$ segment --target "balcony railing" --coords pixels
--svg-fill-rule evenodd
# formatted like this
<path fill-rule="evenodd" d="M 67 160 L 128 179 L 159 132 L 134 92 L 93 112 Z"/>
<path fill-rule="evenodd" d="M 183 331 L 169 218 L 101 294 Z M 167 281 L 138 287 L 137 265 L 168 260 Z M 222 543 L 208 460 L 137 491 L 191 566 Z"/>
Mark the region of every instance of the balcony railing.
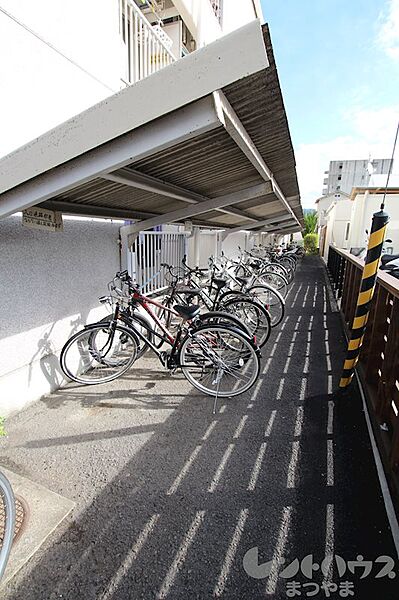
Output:
<path fill-rule="evenodd" d="M 132 0 L 119 0 L 119 21 L 120 33 L 126 49 L 125 60 L 126 69 L 125 74 L 126 83 L 132 84 L 167 66 L 177 59 L 170 48 L 171 44 L 169 38 L 160 28 L 154 28 L 137 6 Z"/>
<path fill-rule="evenodd" d="M 374 295 L 358 365 L 358 371 L 368 398 L 370 414 L 386 472 L 396 503 L 396 507 L 399 515 L 399 281 L 384 271 L 379 271 Z M 343 250 L 330 246 L 328 260 L 328 268 L 334 291 L 339 303 L 342 316 L 349 330 L 353 320 L 364 265 L 364 261 Z"/>

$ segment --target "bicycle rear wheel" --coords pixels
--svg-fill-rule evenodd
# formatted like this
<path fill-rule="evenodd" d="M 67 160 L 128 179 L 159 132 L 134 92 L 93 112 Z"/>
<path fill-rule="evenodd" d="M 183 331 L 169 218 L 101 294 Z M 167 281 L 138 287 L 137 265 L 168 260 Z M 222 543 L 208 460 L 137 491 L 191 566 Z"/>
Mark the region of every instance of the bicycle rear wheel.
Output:
<path fill-rule="evenodd" d="M 241 330 L 249 337 L 251 337 L 251 332 L 244 322 L 243 322 L 237 317 L 229 312 L 226 312 L 222 310 L 218 310 L 216 311 L 209 311 L 205 313 L 200 314 L 196 319 L 196 325 L 211 325 L 218 324 L 225 325 L 228 327 L 235 327 Z"/>
<path fill-rule="evenodd" d="M 256 342 L 260 349 L 262 348 L 269 338 L 271 331 L 271 318 L 266 308 L 259 302 L 247 296 L 243 295 L 240 297 L 232 298 L 223 304 L 221 308 L 233 314 L 241 323 L 245 324 L 251 335 L 256 337 Z"/>
<path fill-rule="evenodd" d="M 274 327 L 280 323 L 284 316 L 285 310 L 285 301 L 279 293 L 278 291 L 267 285 L 255 285 L 248 289 L 247 293 L 254 296 L 269 312 L 271 319 L 271 326 Z"/>
<path fill-rule="evenodd" d="M 127 371 L 136 360 L 140 345 L 137 336 L 130 330 L 114 323 L 98 323 L 88 327 L 72 336 L 63 347 L 60 357 L 60 365 L 63 372 L 68 378 L 79 383 L 90 384 L 106 383 L 115 379 Z"/>
<path fill-rule="evenodd" d="M 182 343 L 179 354 L 182 371 L 187 380 L 198 390 L 210 396 L 229 397 L 234 397 L 249 390 L 258 378 L 260 370 L 260 362 L 259 353 L 246 335 L 238 329 L 219 325 L 201 327 L 190 331 Z"/>
<path fill-rule="evenodd" d="M 265 272 L 258 278 L 258 283 L 262 284 L 262 282 L 266 283 L 267 285 L 271 286 L 277 290 L 281 294 L 284 299 L 288 292 L 288 283 L 287 279 L 278 273 L 270 272 Z"/>

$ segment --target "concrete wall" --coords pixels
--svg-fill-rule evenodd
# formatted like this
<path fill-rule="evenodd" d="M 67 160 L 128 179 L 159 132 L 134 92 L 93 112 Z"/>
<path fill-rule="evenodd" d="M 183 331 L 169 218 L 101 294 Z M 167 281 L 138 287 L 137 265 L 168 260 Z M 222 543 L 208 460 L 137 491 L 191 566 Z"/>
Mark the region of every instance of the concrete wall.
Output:
<path fill-rule="evenodd" d="M 98 297 L 107 293 L 107 283 L 119 268 L 119 224 L 103 221 L 64 220 L 64 232 L 54 233 L 28 229 L 22 226 L 20 216 L 13 216 L 0 221 L 0 279 L 1 283 L 0 346 L 0 415 L 6 415 L 60 386 L 64 380 L 58 364 L 58 353 L 69 336 L 85 324 L 106 314 L 106 310 L 98 302 Z"/>
<path fill-rule="evenodd" d="M 0 12 L 0 55 L 8 58 L 0 62 L 0 79 L 3 90 L 9 90 L 1 96 L 0 127 L 0 157 L 6 154 L 120 89 L 124 85 L 120 80 L 125 74 L 123 43 L 119 33 L 118 0 L 97 0 L 95 4 L 78 0 L 59 1 L 43 0 L 36 2 L 29 0 L 3 0 L 2 7 L 18 20 L 20 24 Z M 42 40 L 32 34 L 26 27 L 38 34 Z"/>

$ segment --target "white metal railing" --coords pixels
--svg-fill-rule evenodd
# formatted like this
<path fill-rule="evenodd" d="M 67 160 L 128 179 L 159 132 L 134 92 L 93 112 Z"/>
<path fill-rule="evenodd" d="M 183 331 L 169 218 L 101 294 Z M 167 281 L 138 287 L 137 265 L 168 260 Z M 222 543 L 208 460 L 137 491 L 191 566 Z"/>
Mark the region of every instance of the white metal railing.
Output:
<path fill-rule="evenodd" d="M 126 51 L 125 57 L 126 71 L 126 82 L 132 84 L 144 78 L 174 62 L 176 58 L 170 48 L 170 44 L 165 33 L 160 34 L 150 23 L 135 3 L 131 0 L 119 0 L 119 24 L 120 32 Z"/>
<path fill-rule="evenodd" d="M 176 267 L 181 266 L 181 261 L 186 252 L 187 238 L 184 233 L 174 233 L 146 231 L 139 234 L 132 247 L 128 250 L 127 263 L 128 271 L 131 276 L 143 289 L 144 293 L 154 293 L 168 286 L 169 282 L 165 276 L 165 271 L 161 266 L 162 263 L 167 263 Z"/>

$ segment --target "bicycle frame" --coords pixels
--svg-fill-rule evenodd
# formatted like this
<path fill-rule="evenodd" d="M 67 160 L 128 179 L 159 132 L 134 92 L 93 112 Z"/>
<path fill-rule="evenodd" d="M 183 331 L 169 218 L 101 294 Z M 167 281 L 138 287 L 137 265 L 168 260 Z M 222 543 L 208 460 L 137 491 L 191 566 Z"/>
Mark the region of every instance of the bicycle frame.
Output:
<path fill-rule="evenodd" d="M 158 338 L 171 346 L 171 350 L 170 357 L 174 357 L 178 349 L 182 334 L 182 327 L 180 324 L 176 337 L 173 337 L 172 333 L 167 328 L 151 309 L 151 305 L 164 309 L 176 316 L 181 318 L 179 314 L 175 311 L 154 300 L 149 298 L 140 292 L 136 290 L 131 294 L 131 300 L 141 305 L 145 311 L 153 320 L 163 333 L 163 335 L 151 327 L 151 332 Z M 133 327 L 135 333 L 144 343 L 150 347 L 164 366 L 163 354 L 140 330 Z M 119 306 L 115 311 L 114 320 L 118 319 L 131 325 L 134 323 L 134 317 L 131 317 L 119 311 Z"/>

